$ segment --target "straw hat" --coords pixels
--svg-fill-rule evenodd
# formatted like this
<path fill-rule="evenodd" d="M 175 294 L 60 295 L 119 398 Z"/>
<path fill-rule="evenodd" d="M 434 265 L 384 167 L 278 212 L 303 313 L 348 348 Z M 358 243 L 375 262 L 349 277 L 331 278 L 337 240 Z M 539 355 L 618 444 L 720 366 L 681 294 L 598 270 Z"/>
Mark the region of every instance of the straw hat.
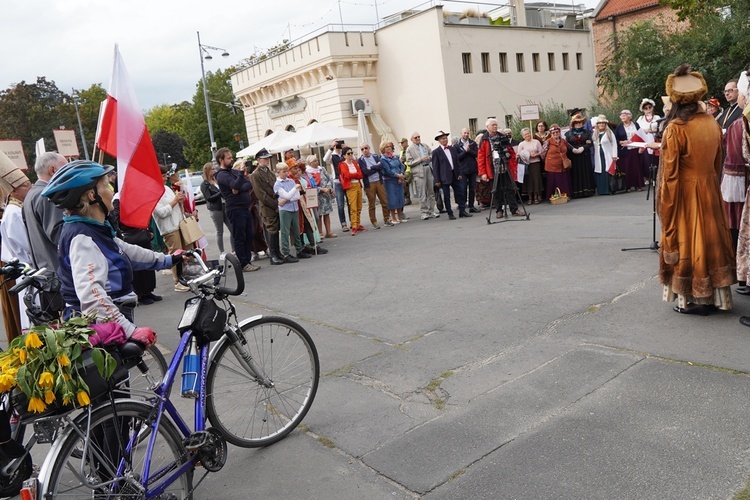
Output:
<path fill-rule="evenodd" d="M 570 123 L 570 127 L 572 127 L 577 123 L 585 123 L 586 120 L 579 112 L 571 117 Z"/>
<path fill-rule="evenodd" d="M 644 98 L 641 102 L 639 108 L 642 113 L 646 105 L 650 105 L 653 107 L 655 106 L 655 102 L 652 99 L 648 98 Z"/>

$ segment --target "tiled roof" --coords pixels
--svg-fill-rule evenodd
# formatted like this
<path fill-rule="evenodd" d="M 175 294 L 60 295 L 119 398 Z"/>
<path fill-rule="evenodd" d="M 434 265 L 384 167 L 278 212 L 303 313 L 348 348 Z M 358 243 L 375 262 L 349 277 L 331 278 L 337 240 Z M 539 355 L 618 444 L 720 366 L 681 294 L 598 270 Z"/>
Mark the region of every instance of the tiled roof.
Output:
<path fill-rule="evenodd" d="M 607 0 L 596 15 L 596 20 L 602 20 L 612 16 L 616 16 L 625 14 L 652 7 L 659 6 L 658 0 Z"/>

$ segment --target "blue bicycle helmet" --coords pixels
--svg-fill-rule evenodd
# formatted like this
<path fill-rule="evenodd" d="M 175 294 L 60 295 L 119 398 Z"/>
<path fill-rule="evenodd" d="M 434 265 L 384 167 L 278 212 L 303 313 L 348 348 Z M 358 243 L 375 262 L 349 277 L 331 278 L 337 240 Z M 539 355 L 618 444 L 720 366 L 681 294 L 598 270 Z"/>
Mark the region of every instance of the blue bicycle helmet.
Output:
<path fill-rule="evenodd" d="M 48 198 L 57 206 L 64 209 L 73 209 L 80 206 L 80 198 L 87 191 L 94 188 L 102 177 L 115 169 L 111 166 L 104 166 L 88 160 L 76 160 L 65 165 L 53 175 L 48 184 L 43 190 L 41 195 Z M 107 210 L 97 193 L 94 203 L 98 203 L 103 207 L 106 215 Z"/>

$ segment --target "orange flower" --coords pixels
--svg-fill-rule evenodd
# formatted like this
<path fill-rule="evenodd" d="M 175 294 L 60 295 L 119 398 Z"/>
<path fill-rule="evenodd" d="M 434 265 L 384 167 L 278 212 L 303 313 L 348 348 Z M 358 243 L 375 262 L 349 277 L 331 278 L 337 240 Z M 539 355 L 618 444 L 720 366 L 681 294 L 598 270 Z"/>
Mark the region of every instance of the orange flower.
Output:
<path fill-rule="evenodd" d="M 25 364 L 28 357 L 28 353 L 26 349 L 20 349 L 18 354 L 21 364 Z"/>
<path fill-rule="evenodd" d="M 0 375 L 0 392 L 5 392 L 9 391 L 12 387 L 16 385 L 16 382 L 13 376 L 7 373 L 3 373 L 5 374 Z"/>
<path fill-rule="evenodd" d="M 64 353 L 57 357 L 57 359 L 61 367 L 65 367 L 70 365 L 70 363 L 69 359 L 65 353 Z"/>
<path fill-rule="evenodd" d="M 40 376 L 38 382 L 39 387 L 43 389 L 48 389 L 53 387 L 54 383 L 54 378 L 52 374 L 48 371 L 44 371 Z"/>
<path fill-rule="evenodd" d="M 84 391 L 79 391 L 77 394 L 77 401 L 80 406 L 86 406 L 90 404 L 90 402 L 89 395 Z"/>

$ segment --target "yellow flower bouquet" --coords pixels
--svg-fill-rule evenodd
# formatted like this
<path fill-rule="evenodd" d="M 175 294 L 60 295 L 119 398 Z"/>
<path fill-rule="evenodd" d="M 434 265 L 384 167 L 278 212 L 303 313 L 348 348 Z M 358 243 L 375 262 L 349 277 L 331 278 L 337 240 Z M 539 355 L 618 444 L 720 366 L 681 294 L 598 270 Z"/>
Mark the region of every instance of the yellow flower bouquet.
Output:
<path fill-rule="evenodd" d="M 30 413 L 41 413 L 46 411 L 50 405 L 81 407 L 90 404 L 91 391 L 83 376 L 86 371 L 81 369 L 84 356 L 90 356 L 99 375 L 105 380 L 110 379 L 116 368 L 116 360 L 104 349 L 92 346 L 88 337 L 95 333 L 88 325 L 94 322 L 93 317 L 75 317 L 57 325 L 43 326 L 34 326 L 23 335 L 14 339 L 7 350 L 0 353 L 0 392 L 7 392 L 17 386 L 29 402 L 26 410 Z"/>

